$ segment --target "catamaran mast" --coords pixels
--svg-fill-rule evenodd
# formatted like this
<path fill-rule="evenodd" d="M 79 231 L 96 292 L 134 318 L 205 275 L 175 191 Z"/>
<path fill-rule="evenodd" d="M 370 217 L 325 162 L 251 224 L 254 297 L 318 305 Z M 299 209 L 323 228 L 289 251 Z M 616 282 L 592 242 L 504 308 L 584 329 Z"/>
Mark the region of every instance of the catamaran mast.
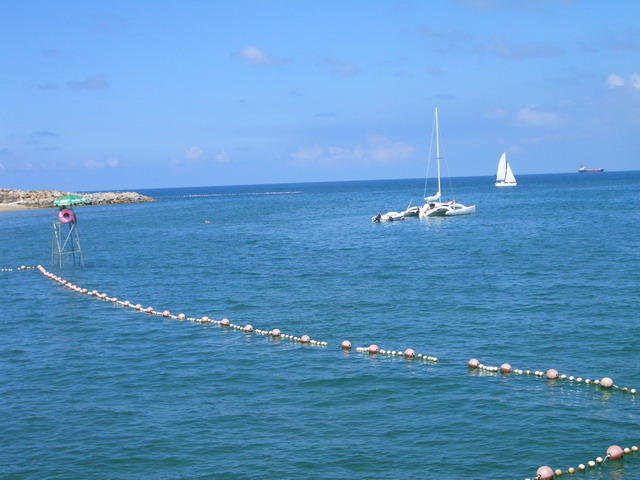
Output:
<path fill-rule="evenodd" d="M 436 105 L 435 110 L 435 117 L 436 139 L 436 148 L 437 164 L 438 186 L 438 193 L 439 197 L 440 197 L 441 193 L 440 157 L 439 146 L 439 138 L 438 115 L 438 110 Z M 438 202 L 442 199 L 438 198 Z"/>

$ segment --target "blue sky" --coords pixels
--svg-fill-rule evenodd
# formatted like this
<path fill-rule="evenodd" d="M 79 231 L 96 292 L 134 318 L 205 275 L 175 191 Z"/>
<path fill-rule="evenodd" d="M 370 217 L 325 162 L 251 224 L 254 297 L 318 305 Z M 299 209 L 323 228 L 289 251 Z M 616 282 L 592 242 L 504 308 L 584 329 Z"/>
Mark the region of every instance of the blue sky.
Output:
<path fill-rule="evenodd" d="M 2 14 L 0 96 L 0 188 L 94 190 L 423 177 L 426 170 L 435 105 L 439 110 L 443 150 L 451 176 L 493 175 L 501 152 L 506 151 L 516 174 L 575 172 L 580 164 L 612 170 L 640 169 L 640 2 L 633 0 L 386 0 L 192 0 L 54 1 L 0 0 Z"/>

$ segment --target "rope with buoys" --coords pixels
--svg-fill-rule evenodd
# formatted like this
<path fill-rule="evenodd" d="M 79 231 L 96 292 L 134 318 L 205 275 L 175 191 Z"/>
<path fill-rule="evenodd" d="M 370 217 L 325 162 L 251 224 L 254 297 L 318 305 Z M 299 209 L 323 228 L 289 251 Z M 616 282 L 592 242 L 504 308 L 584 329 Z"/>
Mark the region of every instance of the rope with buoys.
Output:
<path fill-rule="evenodd" d="M 15 268 L 0 268 L 0 271 L 7 272 L 14 271 L 18 271 L 35 269 L 38 267 L 30 266 L 26 266 L 22 265 L 22 266 Z"/>
<path fill-rule="evenodd" d="M 436 363 L 439 359 L 434 356 L 427 355 L 415 352 L 412 348 L 408 348 L 403 351 L 401 350 L 390 350 L 380 349 L 375 343 L 367 347 L 356 347 L 356 351 L 363 353 L 367 353 L 371 355 L 378 355 L 376 354 L 391 356 L 396 356 L 411 360 L 416 359 L 420 359 Z M 342 347 L 343 349 L 350 348 L 350 342 L 347 348 L 344 341 Z"/>
<path fill-rule="evenodd" d="M 557 380 L 581 383 L 598 386 L 602 389 L 607 390 L 611 389 L 618 390 L 624 393 L 629 393 L 633 395 L 637 395 L 637 389 L 615 385 L 612 377 L 605 377 L 593 380 L 586 378 L 570 376 L 564 374 L 560 374 L 554 369 L 550 369 L 545 372 L 538 370 L 534 371 L 530 370 L 514 369 L 507 363 L 503 363 L 500 367 L 494 366 L 489 366 L 482 364 L 476 359 L 472 358 L 468 363 L 468 368 L 484 370 L 492 372 L 500 372 L 504 374 L 512 373 L 518 375 L 534 376 L 540 378 L 545 378 L 549 380 Z"/>
<path fill-rule="evenodd" d="M 121 301 L 116 297 L 112 297 L 105 293 L 101 293 L 96 290 L 89 291 L 63 279 L 63 278 L 49 272 L 41 266 L 31 268 L 36 268 L 45 276 L 57 282 L 68 289 L 125 307 L 132 308 L 137 311 L 153 315 L 176 319 L 182 321 L 186 320 L 191 322 L 203 324 L 216 324 L 222 327 L 227 327 L 233 330 L 241 331 L 245 333 L 253 333 L 261 335 L 269 335 L 274 338 L 278 338 L 295 342 L 307 345 L 324 346 L 328 346 L 328 342 L 313 339 L 308 335 L 297 336 L 288 334 L 283 334 L 280 330 L 276 328 L 269 331 L 258 329 L 254 329 L 251 324 L 242 326 L 231 323 L 229 319 L 215 320 L 211 319 L 206 316 L 200 317 L 188 317 L 183 313 L 173 314 L 168 310 L 159 311 L 150 306 L 144 308 L 141 304 L 128 301 Z"/>
<path fill-rule="evenodd" d="M 566 473 L 569 474 L 573 474 L 579 471 L 584 471 L 588 469 L 596 467 L 596 465 L 602 464 L 606 461 L 621 460 L 624 456 L 638 451 L 638 447 L 634 445 L 633 447 L 622 448 L 617 445 L 613 445 L 608 448 L 604 457 L 600 456 L 593 460 L 588 461 L 586 464 L 579 464 L 577 468 L 571 467 L 565 470 L 558 469 L 554 470 L 548 466 L 543 466 L 539 467 L 536 473 L 536 476 L 531 479 L 528 478 L 524 480 L 550 480 L 555 477 L 559 477 Z"/>
<path fill-rule="evenodd" d="M 188 317 L 183 313 L 173 314 L 168 310 L 158 311 L 150 306 L 145 308 L 139 303 L 134 304 L 128 300 L 122 301 L 115 297 L 111 297 L 105 293 L 101 293 L 96 290 L 89 291 L 47 271 L 40 265 L 36 267 L 20 267 L 19 270 L 37 268 L 44 276 L 57 282 L 68 289 L 125 307 L 152 315 L 203 324 L 212 324 L 249 334 L 253 333 L 310 345 L 328 346 L 328 342 L 313 340 L 308 335 L 296 336 L 284 334 L 277 328 L 268 331 L 254 328 L 250 324 L 242 326 L 231 323 L 230 319 L 214 320 L 206 316 L 198 317 Z M 500 372 L 504 374 L 508 373 L 532 375 L 546 378 L 583 382 L 581 377 L 561 375 L 553 369 L 546 372 L 514 369 L 508 364 L 503 364 L 499 367 L 481 364 L 477 359 L 471 359 L 468 363 L 469 368 L 494 373 Z M 356 351 L 373 355 L 396 356 L 411 360 L 416 358 L 432 362 L 438 362 L 438 357 L 416 353 L 411 347 L 402 351 L 380 349 L 377 345 L 373 344 L 368 347 L 357 347 Z M 623 448 L 613 444 L 608 450 L 605 457 L 599 457 L 584 464 L 578 465 L 577 471 L 582 471 L 602 463 L 606 460 L 620 460 L 626 454 L 638 452 L 638 446 Z M 575 468 L 571 467 L 565 471 L 559 470 L 554 470 L 547 466 L 541 466 L 532 480 L 550 480 L 565 473 L 572 474 L 576 472 Z M 613 388 L 636 395 L 636 389 L 624 387 L 617 387 L 608 376 L 600 380 L 593 380 L 585 379 L 584 383 L 597 385 L 605 389 Z M 342 350 L 351 350 L 351 343 L 346 339 L 341 345 Z"/>

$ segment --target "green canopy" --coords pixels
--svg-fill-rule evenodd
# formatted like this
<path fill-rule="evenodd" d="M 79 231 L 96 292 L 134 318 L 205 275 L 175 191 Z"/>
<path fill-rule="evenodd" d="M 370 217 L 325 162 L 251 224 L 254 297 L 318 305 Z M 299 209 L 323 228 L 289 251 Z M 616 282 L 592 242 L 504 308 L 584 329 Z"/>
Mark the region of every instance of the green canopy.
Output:
<path fill-rule="evenodd" d="M 54 206 L 69 206 L 83 204 L 87 204 L 91 203 L 84 198 L 78 195 L 70 194 L 56 199 L 53 203 Z"/>

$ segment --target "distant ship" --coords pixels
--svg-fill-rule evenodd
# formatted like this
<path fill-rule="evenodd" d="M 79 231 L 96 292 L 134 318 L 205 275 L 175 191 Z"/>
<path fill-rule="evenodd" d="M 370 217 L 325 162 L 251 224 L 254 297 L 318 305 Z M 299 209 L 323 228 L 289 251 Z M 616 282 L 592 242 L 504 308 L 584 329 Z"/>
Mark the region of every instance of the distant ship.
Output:
<path fill-rule="evenodd" d="M 605 168 L 601 168 L 591 169 L 584 166 L 580 166 L 578 170 L 579 173 L 590 173 L 603 172 Z"/>

